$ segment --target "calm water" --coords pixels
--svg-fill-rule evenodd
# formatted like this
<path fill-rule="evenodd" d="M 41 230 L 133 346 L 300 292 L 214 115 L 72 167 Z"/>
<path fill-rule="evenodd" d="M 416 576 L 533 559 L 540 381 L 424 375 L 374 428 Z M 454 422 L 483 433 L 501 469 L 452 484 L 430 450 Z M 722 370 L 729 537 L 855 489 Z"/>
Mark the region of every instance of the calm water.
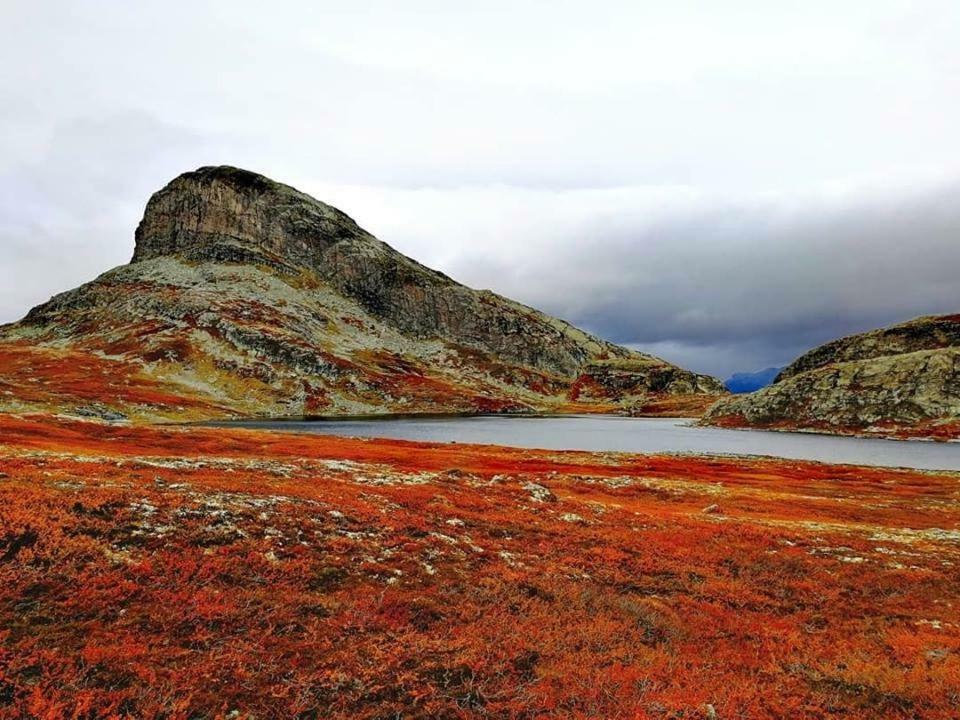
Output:
<path fill-rule="evenodd" d="M 442 417 L 323 420 L 244 421 L 225 425 L 362 437 L 380 437 L 420 441 L 492 444 L 529 448 L 654 453 L 682 453 L 759 455 L 830 462 L 933 469 L 960 470 L 960 443 L 941 443 L 836 437 L 808 434 L 716 429 L 692 426 L 688 420 L 582 416 L 542 417 L 482 416 L 478 417 Z"/>

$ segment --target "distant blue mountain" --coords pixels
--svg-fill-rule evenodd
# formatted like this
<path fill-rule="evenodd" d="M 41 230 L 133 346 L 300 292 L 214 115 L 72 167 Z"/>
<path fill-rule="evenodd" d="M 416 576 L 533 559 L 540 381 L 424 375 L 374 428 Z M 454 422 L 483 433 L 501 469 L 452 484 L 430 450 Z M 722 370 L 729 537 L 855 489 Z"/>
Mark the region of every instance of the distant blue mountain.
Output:
<path fill-rule="evenodd" d="M 751 373 L 736 373 L 726 380 L 724 384 L 729 391 L 735 394 L 748 393 L 770 385 L 782 369 L 779 367 L 774 367 Z"/>

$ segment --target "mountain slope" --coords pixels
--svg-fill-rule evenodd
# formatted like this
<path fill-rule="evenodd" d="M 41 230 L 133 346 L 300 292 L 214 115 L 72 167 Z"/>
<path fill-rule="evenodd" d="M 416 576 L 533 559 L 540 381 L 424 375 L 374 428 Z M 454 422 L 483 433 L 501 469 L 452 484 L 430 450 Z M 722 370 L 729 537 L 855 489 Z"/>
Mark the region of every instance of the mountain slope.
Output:
<path fill-rule="evenodd" d="M 594 337 L 565 322 L 487 291 L 475 291 L 406 257 L 367 233 L 345 214 L 287 186 L 237 168 L 211 167 L 181 175 L 153 196 L 138 227 L 133 261 L 32 310 L 21 322 L 3 329 L 0 350 L 21 359 L 0 369 L 0 383 L 19 388 L 27 382 L 46 387 L 70 410 L 92 415 L 178 418 L 241 415 L 356 414 L 389 412 L 602 411 L 697 413 L 723 391 L 718 381 Z M 149 386 L 182 399 L 182 403 L 133 401 L 115 388 L 83 393 L 64 387 L 56 367 L 58 352 L 62 365 L 80 361 L 103 364 L 107 369 L 86 377 L 128 377 L 126 386 Z M 29 355 L 40 352 L 50 372 L 45 377 L 31 377 Z M 21 399 L 17 409 L 32 407 Z"/>
<path fill-rule="evenodd" d="M 882 433 L 909 436 L 954 437 L 960 435 L 960 315 L 923 317 L 897 325 L 835 340 L 804 354 L 781 372 L 771 386 L 750 395 L 722 400 L 711 408 L 704 420 L 708 424 L 820 430 L 830 432 Z"/>
<path fill-rule="evenodd" d="M 756 372 L 747 372 L 735 373 L 724 382 L 725 388 L 732 393 L 739 394 L 753 392 L 767 386 L 773 382 L 783 368 L 770 367 Z"/>

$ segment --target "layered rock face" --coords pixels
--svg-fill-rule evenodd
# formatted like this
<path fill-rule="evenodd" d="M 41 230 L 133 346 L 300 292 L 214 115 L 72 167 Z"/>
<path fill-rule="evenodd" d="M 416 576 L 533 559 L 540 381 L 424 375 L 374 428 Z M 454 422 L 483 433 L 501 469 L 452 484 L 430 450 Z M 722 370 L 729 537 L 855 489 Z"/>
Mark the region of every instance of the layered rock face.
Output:
<path fill-rule="evenodd" d="M 909 436 L 953 437 L 960 435 L 960 315 L 925 317 L 894 326 L 836 340 L 814 349 L 799 358 L 781 372 L 771 386 L 751 394 L 723 400 L 711 408 L 704 420 L 708 424 L 820 430 L 830 432 L 871 432 Z"/>
<path fill-rule="evenodd" d="M 177 178 L 150 200 L 143 220 L 137 230 L 134 263 L 171 255 L 195 262 L 236 262 L 266 266 L 286 276 L 305 271 L 325 281 L 342 295 L 358 302 L 367 312 L 407 334 L 423 339 L 442 337 L 490 351 L 502 358 L 565 375 L 574 374 L 585 362 L 605 352 L 614 357 L 630 358 L 630 351 L 583 334 L 571 326 L 488 292 L 477 292 L 419 264 L 365 232 L 345 214 L 289 187 L 245 171 L 221 168 L 206 168 Z"/>
<path fill-rule="evenodd" d="M 487 291 L 475 291 L 415 262 L 373 237 L 342 212 L 291 188 L 246 170 L 212 166 L 179 176 L 151 198 L 137 231 L 133 262 L 33 309 L 23 321 L 2 331 L 7 343 L 92 352 L 98 357 L 136 365 L 136 375 L 182 388 L 184 396 L 200 397 L 222 414 L 267 415 L 340 414 L 437 411 L 614 410 L 641 412 L 646 407 L 702 408 L 723 391 L 718 381 L 591 336 L 567 323 Z"/>

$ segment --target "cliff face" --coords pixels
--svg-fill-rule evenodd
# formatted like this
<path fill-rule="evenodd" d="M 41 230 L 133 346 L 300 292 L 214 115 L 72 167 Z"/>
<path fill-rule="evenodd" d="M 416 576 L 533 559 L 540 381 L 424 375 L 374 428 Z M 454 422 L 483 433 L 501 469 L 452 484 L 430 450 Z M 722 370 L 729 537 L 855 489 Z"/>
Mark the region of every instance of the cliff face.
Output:
<path fill-rule="evenodd" d="M 960 435 L 960 315 L 921 318 L 898 325 L 832 341 L 803 355 L 782 371 L 772 385 L 752 394 L 723 400 L 710 409 L 704 421 L 709 424 L 816 430 L 831 432 L 881 433 L 909 436 L 953 437 Z"/>
<path fill-rule="evenodd" d="M 357 302 L 366 312 L 409 335 L 425 339 L 440 337 L 491 351 L 503 359 L 566 375 L 573 375 L 587 361 L 603 353 L 618 357 L 631 357 L 630 352 L 582 333 L 562 322 L 488 292 L 476 292 L 408 258 L 364 231 L 343 213 L 293 189 L 249 172 L 233 169 L 207 168 L 179 177 L 152 198 L 136 234 L 135 263 L 172 255 L 194 262 L 261 264 L 287 276 L 305 272 L 320 279 L 342 295 Z"/>
<path fill-rule="evenodd" d="M 643 412 L 645 408 L 694 412 L 723 392 L 718 381 L 594 337 L 567 323 L 487 291 L 475 291 L 406 257 L 367 233 L 345 214 L 290 187 L 243 170 L 216 166 L 181 175 L 151 198 L 137 231 L 133 261 L 33 309 L 23 321 L 2 331 L 7 349 L 88 352 L 105 361 L 122 363 L 135 377 L 165 383 L 221 414 L 278 415 L 437 411 L 608 410 Z M 136 408 L 105 404 L 125 414 Z"/>

